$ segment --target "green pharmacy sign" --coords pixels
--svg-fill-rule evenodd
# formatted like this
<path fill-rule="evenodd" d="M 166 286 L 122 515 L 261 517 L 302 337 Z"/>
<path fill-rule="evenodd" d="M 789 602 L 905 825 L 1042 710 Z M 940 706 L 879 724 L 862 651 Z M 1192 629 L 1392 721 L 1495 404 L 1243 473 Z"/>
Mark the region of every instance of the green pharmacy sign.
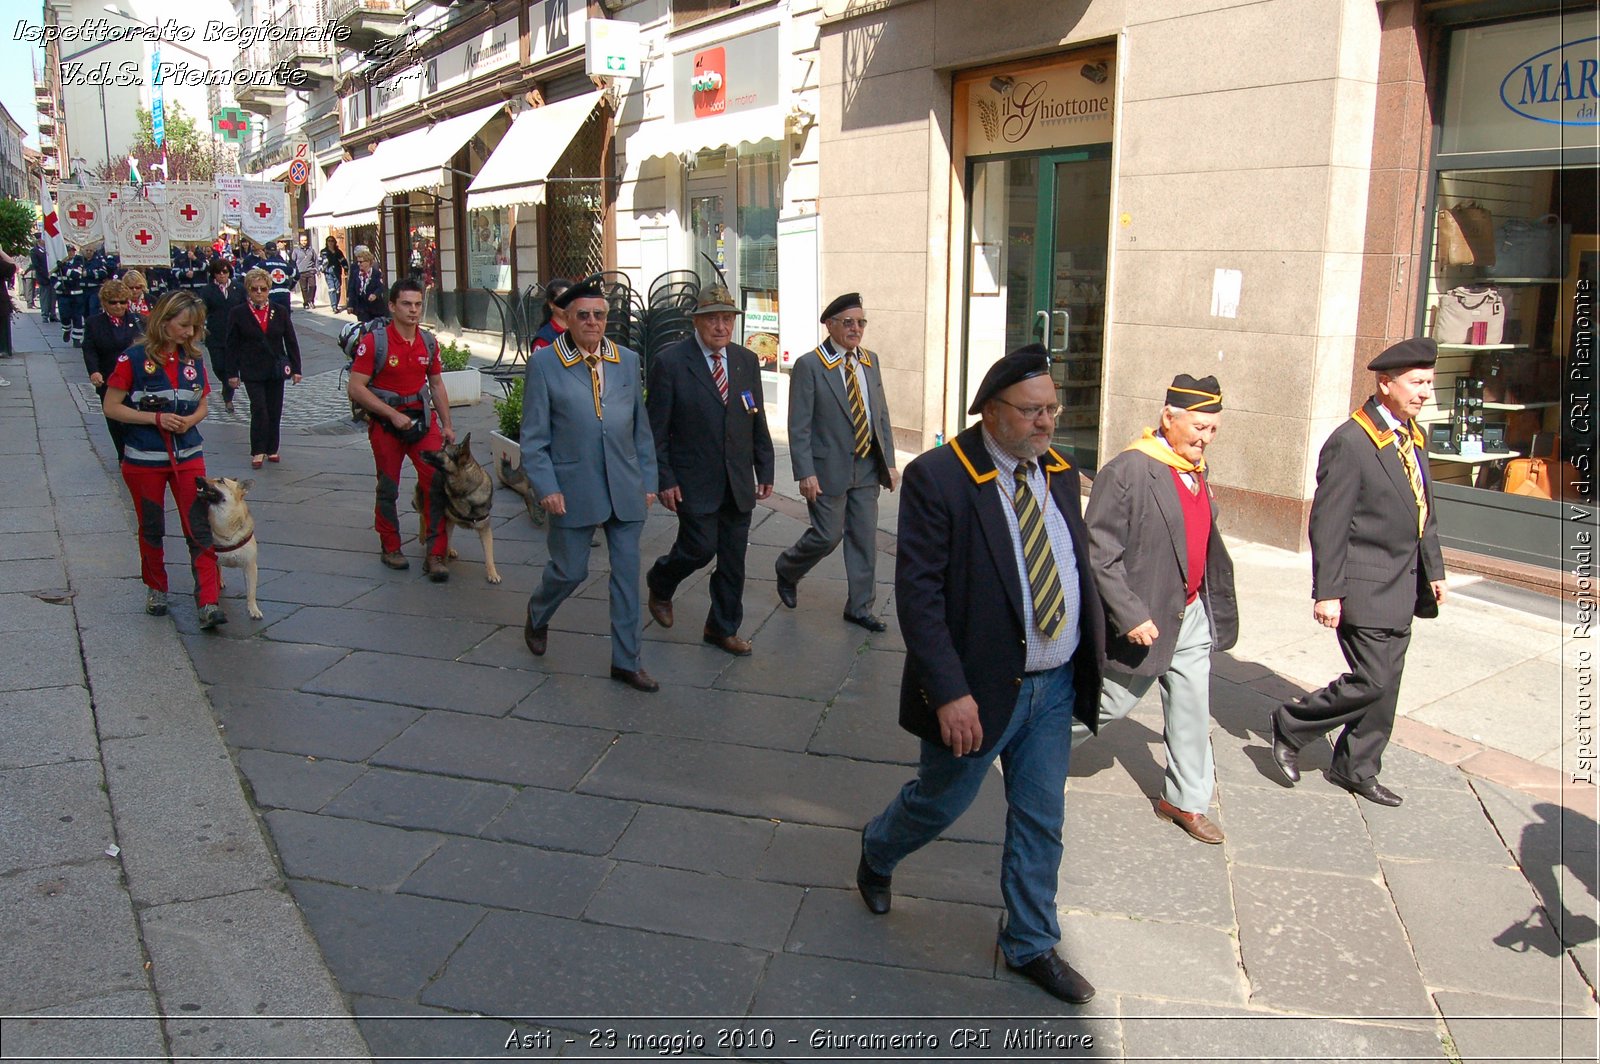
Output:
<path fill-rule="evenodd" d="M 213 130 L 229 142 L 242 143 L 249 130 L 250 122 L 248 114 L 237 108 L 228 108 L 221 111 L 213 117 Z"/>

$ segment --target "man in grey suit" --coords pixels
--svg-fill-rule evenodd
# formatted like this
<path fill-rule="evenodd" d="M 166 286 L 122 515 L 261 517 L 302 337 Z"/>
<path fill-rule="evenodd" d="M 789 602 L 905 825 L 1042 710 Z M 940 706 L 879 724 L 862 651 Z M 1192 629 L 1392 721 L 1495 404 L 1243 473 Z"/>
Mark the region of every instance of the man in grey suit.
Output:
<path fill-rule="evenodd" d="M 859 293 L 849 293 L 832 300 L 821 316 L 830 338 L 796 361 L 792 370 L 788 426 L 793 473 L 807 505 L 812 526 L 776 561 L 777 593 L 785 607 L 796 608 L 798 582 L 843 541 L 849 592 L 843 618 L 872 632 L 884 632 L 886 625 L 873 612 L 879 486 L 894 490 L 898 482 L 889 412 L 881 381 L 879 356 L 860 346 L 867 323 Z"/>
<path fill-rule="evenodd" d="M 1403 799 L 1377 780 L 1392 728 L 1413 617 L 1435 618 L 1446 595 L 1445 573 L 1426 462 L 1425 435 L 1415 420 L 1432 394 L 1437 348 L 1435 340 L 1418 338 L 1393 344 L 1367 365 L 1376 375 L 1377 393 L 1331 434 L 1320 454 L 1309 524 L 1312 551 L 1314 619 L 1334 630 L 1350 670 L 1321 690 L 1279 708 L 1271 717 L 1272 757 L 1290 784 L 1299 780 L 1298 751 L 1307 743 L 1339 727 L 1328 780 L 1379 806 L 1398 806 Z"/>
<path fill-rule="evenodd" d="M 1100 725 L 1126 716 L 1158 679 L 1161 687 L 1166 761 L 1165 783 L 1155 813 L 1203 843 L 1221 844 L 1224 833 L 1207 815 L 1213 792 L 1213 763 L 1210 742 L 1210 656 L 1235 644 L 1238 626 L 1232 564 L 1220 534 L 1204 456 L 1220 425 L 1222 398 L 1217 378 L 1178 374 L 1168 390 L 1159 425 L 1105 464 L 1095 479 L 1085 517 L 1089 529 L 1091 566 L 1106 615 L 1107 638 L 1099 712 Z M 1074 743 L 1089 738 L 1089 729 L 1080 722 L 1074 725 Z"/>
<path fill-rule="evenodd" d="M 571 287 L 558 298 L 570 327 L 555 343 L 532 353 L 527 362 L 521 437 L 522 463 L 542 508 L 549 514 L 548 549 L 551 557 L 529 602 L 524 638 L 530 652 L 541 657 L 547 649 L 549 623 L 557 608 L 587 577 L 591 538 L 596 528 L 604 528 L 609 546 L 612 677 L 640 691 L 654 692 L 659 686 L 640 665 L 640 536 L 657 484 L 656 457 L 640 381 L 640 356 L 605 339 L 607 303 L 599 286 L 588 281 Z"/>

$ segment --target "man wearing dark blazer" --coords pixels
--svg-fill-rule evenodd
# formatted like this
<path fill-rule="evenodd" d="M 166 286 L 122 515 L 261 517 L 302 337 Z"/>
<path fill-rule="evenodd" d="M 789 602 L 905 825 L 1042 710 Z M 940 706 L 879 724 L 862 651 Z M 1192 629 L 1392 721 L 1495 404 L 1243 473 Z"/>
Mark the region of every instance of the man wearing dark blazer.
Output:
<path fill-rule="evenodd" d="M 1100 726 L 1126 716 L 1158 679 L 1161 687 L 1167 772 L 1155 813 L 1203 843 L 1221 844 L 1224 833 L 1207 815 L 1213 792 L 1213 763 L 1210 742 L 1210 658 L 1213 650 L 1227 650 L 1236 642 L 1238 625 L 1232 564 L 1217 525 L 1217 507 L 1208 482 L 1205 454 L 1221 423 L 1222 394 L 1216 378 L 1178 374 L 1167 391 L 1159 425 L 1107 462 L 1096 476 L 1085 516 L 1090 535 L 1090 556 L 1108 633 L 1100 710 Z M 1074 742 L 1089 738 L 1087 727 L 1074 727 Z"/>
<path fill-rule="evenodd" d="M 793 472 L 807 505 L 812 526 L 775 563 L 779 601 L 795 609 L 799 580 L 843 541 L 848 590 L 843 619 L 876 633 L 887 627 L 874 613 L 876 541 L 879 488 L 896 488 L 895 448 L 881 376 L 880 357 L 860 346 L 867 323 L 859 293 L 849 293 L 832 300 L 821 316 L 830 336 L 819 347 L 797 359 L 791 373 L 788 431 Z"/>
<path fill-rule="evenodd" d="M 209 275 L 208 282 L 198 293 L 206 308 L 206 345 L 210 358 L 214 378 L 222 382 L 222 395 L 226 412 L 233 413 L 234 387 L 231 382 L 234 376 L 227 353 L 226 342 L 230 313 L 233 308 L 245 302 L 244 286 L 232 284 L 233 268 L 230 258 L 217 254 L 210 261 L 207 271 Z"/>
<path fill-rule="evenodd" d="M 1384 806 L 1400 805 L 1402 798 L 1378 781 L 1383 753 L 1392 731 L 1412 617 L 1435 618 L 1446 595 L 1445 573 L 1426 462 L 1425 436 L 1415 420 L 1432 394 L 1437 345 L 1432 339 L 1408 339 L 1389 347 L 1367 366 L 1376 373 L 1376 394 L 1333 432 L 1321 451 L 1309 524 L 1312 551 L 1314 618 L 1335 631 L 1350 670 L 1321 690 L 1280 707 L 1271 718 L 1273 758 L 1290 784 L 1299 781 L 1298 751 L 1307 743 L 1339 727 L 1328 780 L 1365 799 Z"/>
<path fill-rule="evenodd" d="M 1078 472 L 1050 446 L 1058 402 L 1045 349 L 1033 344 L 998 361 L 983 378 L 971 409 L 983 422 L 917 459 L 907 470 L 895 580 L 898 616 L 907 647 L 899 710 L 900 724 L 922 740 L 918 774 L 864 830 L 856 884 L 871 913 L 885 914 L 891 906 L 891 875 L 900 860 L 936 838 L 970 806 L 997 756 L 1003 765 L 1008 811 L 1000 887 L 1009 916 L 999 942 L 1007 964 L 1063 1000 L 1084 1004 L 1095 989 L 1054 950 L 1060 936 L 1055 897 L 1062 856 L 1064 796 L 1074 716 L 1096 729 L 1104 635 L 1103 614 L 1090 572 L 1088 535 L 1080 513 Z"/>
<path fill-rule="evenodd" d="M 757 355 L 731 340 L 738 309 L 726 287 L 713 286 L 703 291 L 693 315 L 694 335 L 658 354 L 650 370 L 647 406 L 655 442 L 661 503 L 678 517 L 678 536 L 668 553 L 658 558 L 646 577 L 649 613 L 663 627 L 673 626 L 672 598 L 683 580 L 715 559 L 717 565 L 710 581 L 711 602 L 702 640 L 740 657 L 751 653 L 751 641 L 739 637 L 748 535 L 754 503 L 770 496 L 774 479 L 774 452 L 766 420 Z"/>

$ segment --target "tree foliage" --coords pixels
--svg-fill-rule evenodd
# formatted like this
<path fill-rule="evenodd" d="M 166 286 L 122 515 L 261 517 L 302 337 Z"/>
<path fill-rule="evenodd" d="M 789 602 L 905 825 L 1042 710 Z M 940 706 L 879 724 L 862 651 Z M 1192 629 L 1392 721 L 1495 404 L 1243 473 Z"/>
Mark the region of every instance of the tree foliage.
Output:
<path fill-rule="evenodd" d="M 164 127 L 166 165 L 169 171 L 164 177 L 170 180 L 211 180 L 217 172 L 219 153 L 211 133 L 174 102 L 166 105 Z M 131 154 L 137 158 L 141 175 L 146 182 L 163 180 L 159 165 L 163 160 L 163 150 L 155 145 L 150 110 L 139 107 L 136 111 L 137 129 Z M 111 183 L 127 183 L 130 172 L 129 160 L 121 158 L 106 163 L 95 172 L 96 178 Z"/>
<path fill-rule="evenodd" d="M 0 247 L 13 256 L 26 253 L 31 248 L 31 235 L 38 222 L 36 208 L 30 202 L 8 199 L 0 199 Z"/>

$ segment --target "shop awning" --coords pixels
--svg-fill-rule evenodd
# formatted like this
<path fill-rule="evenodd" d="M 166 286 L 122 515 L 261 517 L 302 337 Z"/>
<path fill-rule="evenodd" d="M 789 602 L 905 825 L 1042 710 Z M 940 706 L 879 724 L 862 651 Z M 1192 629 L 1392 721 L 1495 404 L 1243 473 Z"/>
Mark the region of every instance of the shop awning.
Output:
<path fill-rule="evenodd" d="M 310 204 L 303 220 L 306 225 L 326 225 L 331 223 L 336 212 L 345 208 L 352 194 L 363 183 L 362 178 L 363 171 L 371 171 L 373 167 L 373 155 L 343 162 L 330 175 L 327 182 Z"/>
<path fill-rule="evenodd" d="M 289 170 L 292 164 L 292 160 L 286 160 L 252 173 L 242 175 L 244 180 L 260 182 L 274 182 L 287 180 Z"/>
<path fill-rule="evenodd" d="M 380 203 L 387 197 L 380 182 L 385 165 L 396 158 L 389 150 L 403 138 L 381 143 L 371 155 L 343 164 L 336 175 L 347 167 L 360 165 L 351 176 L 348 189 L 331 211 L 331 223 L 340 226 L 366 225 L 377 224 Z"/>
<path fill-rule="evenodd" d="M 414 131 L 396 139 L 395 143 L 406 142 L 403 150 L 392 154 L 393 164 L 382 176 L 382 186 L 385 193 L 397 194 L 444 185 L 452 157 L 504 106 L 498 103 L 478 110 L 441 121 L 424 130 Z"/>
<path fill-rule="evenodd" d="M 545 203 L 545 179 L 589 117 L 603 94 L 594 92 L 523 112 L 518 116 L 468 188 L 467 210 Z"/>
<path fill-rule="evenodd" d="M 772 106 L 676 123 L 658 121 L 642 127 L 626 138 L 623 147 L 624 153 L 632 160 L 683 154 L 691 155 L 701 151 L 769 140 L 782 140 L 785 128 L 785 115 L 780 108 Z"/>

